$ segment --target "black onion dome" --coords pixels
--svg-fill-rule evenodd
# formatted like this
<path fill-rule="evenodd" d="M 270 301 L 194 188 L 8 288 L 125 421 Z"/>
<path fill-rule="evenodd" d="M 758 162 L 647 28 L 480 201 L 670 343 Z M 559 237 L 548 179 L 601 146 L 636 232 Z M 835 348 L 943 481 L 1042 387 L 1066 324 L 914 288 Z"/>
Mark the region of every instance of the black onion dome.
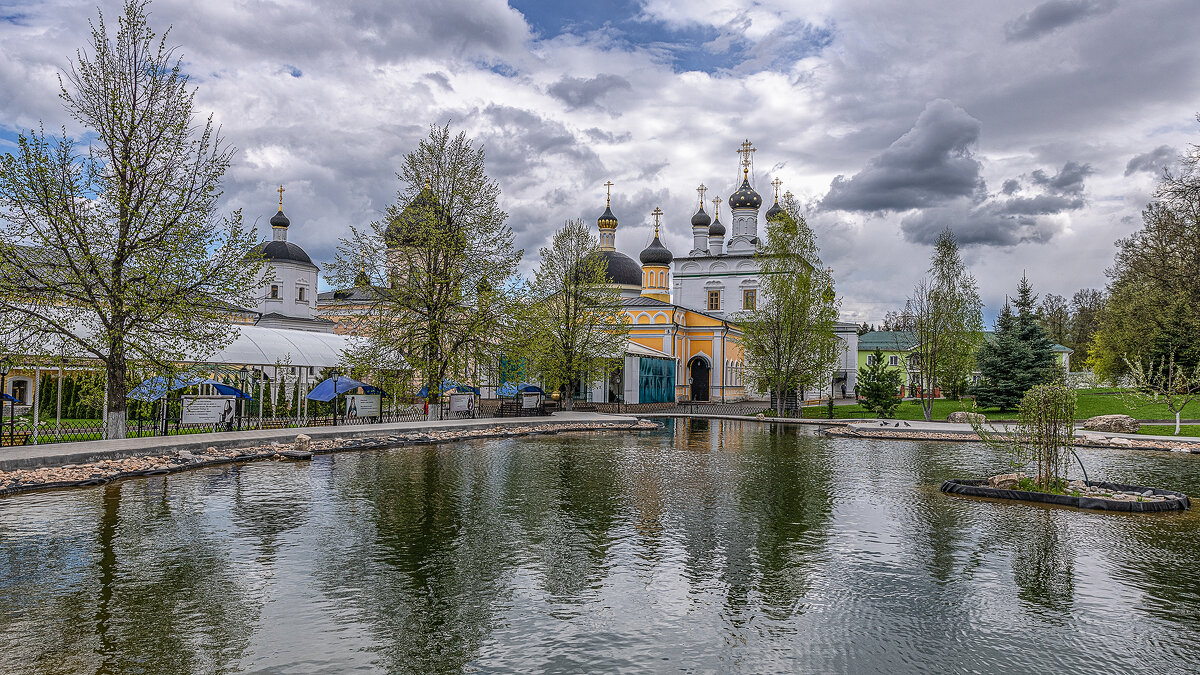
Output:
<path fill-rule="evenodd" d="M 593 254 L 602 258 L 606 261 L 606 275 L 608 283 L 621 285 L 642 287 L 642 271 L 639 264 L 626 255 L 614 250 L 600 250 Z"/>
<path fill-rule="evenodd" d="M 606 206 L 606 210 L 599 218 L 597 222 L 599 227 L 612 227 L 614 228 L 618 226 L 618 222 L 610 207 Z"/>
<path fill-rule="evenodd" d="M 724 236 L 726 232 L 724 225 L 720 222 L 719 217 L 713 221 L 708 231 L 709 236 Z"/>
<path fill-rule="evenodd" d="M 784 213 L 784 211 L 776 201 L 767 211 L 765 215 L 767 220 L 771 220 L 780 214 Z"/>
<path fill-rule="evenodd" d="M 666 248 L 662 244 L 658 236 L 656 235 L 650 245 L 640 253 L 639 258 L 644 265 L 649 264 L 654 264 L 669 265 L 673 259 L 672 253 Z"/>
<path fill-rule="evenodd" d="M 290 221 L 280 209 L 269 221 L 272 227 L 281 227 L 286 228 L 290 226 Z"/>
<path fill-rule="evenodd" d="M 711 224 L 711 219 L 708 214 L 704 210 L 702 206 L 699 211 L 692 216 L 691 223 L 693 227 L 698 227 L 700 226 L 707 227 Z"/>
<path fill-rule="evenodd" d="M 442 217 L 443 210 L 436 197 L 429 187 L 425 187 L 399 215 L 391 220 L 385 229 L 383 237 L 386 247 L 391 248 L 417 246 L 421 243 L 417 240 L 424 238 L 420 233 L 428 230 L 417 225 L 419 221 L 432 215 Z"/>
<path fill-rule="evenodd" d="M 731 209 L 738 208 L 748 208 L 757 209 L 761 207 L 762 201 L 761 197 L 750 185 L 747 177 L 743 182 L 737 191 L 732 194 L 729 198 L 729 205 Z"/>
<path fill-rule="evenodd" d="M 265 260 L 277 262 L 291 262 L 309 265 L 314 265 L 307 253 L 299 246 L 290 242 L 274 240 L 266 242 L 255 248 L 256 252 L 261 254 Z"/>

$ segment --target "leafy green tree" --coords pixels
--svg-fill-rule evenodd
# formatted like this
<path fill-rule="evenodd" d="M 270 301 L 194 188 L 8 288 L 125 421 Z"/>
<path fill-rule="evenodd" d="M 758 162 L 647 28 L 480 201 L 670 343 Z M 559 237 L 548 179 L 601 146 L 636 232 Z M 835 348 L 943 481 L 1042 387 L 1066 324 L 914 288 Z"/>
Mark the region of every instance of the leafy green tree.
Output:
<path fill-rule="evenodd" d="M 760 286 L 762 300 L 755 309 L 739 313 L 732 318 L 742 327 L 747 378 L 764 390 L 770 391 L 781 406 L 787 392 L 811 387 L 829 376 L 842 344 L 833 331 L 839 306 L 833 286 L 832 274 L 826 269 L 821 269 L 815 237 L 799 211 L 799 205 L 788 194 L 784 200 L 782 213 L 767 222 L 766 243 L 755 256 L 761 261 Z"/>
<path fill-rule="evenodd" d="M 0 314 L 27 318 L 40 334 L 61 340 L 69 351 L 104 364 L 108 438 L 124 438 L 130 365 L 137 361 L 171 373 L 173 363 L 205 357 L 237 336 L 226 316 L 228 305 L 251 305 L 262 280 L 262 260 L 246 254 L 255 244 L 254 233 L 243 228 L 240 212 L 218 216 L 221 180 L 234 152 L 215 129 L 211 118 L 198 122 L 193 111 L 195 94 L 182 70 L 182 58 L 150 29 L 146 18 L 147 2 L 127 0 L 113 40 L 101 15 L 91 28 L 91 53 L 80 52 L 60 82 L 60 97 L 69 116 L 94 138 L 83 151 L 64 129 L 57 139 L 40 130 L 19 136 L 16 151 L 0 158 Z"/>
<path fill-rule="evenodd" d="M 1118 249 L 1113 266 L 1109 270 L 1108 300 L 1099 314 L 1099 325 L 1089 347 L 1088 359 L 1099 377 L 1114 380 L 1129 373 L 1129 363 L 1140 362 L 1144 371 L 1169 359 L 1188 370 L 1200 363 L 1200 272 L 1200 147 L 1193 146 L 1181 159 L 1183 170 L 1178 173 L 1167 172 L 1155 192 L 1155 200 L 1142 211 L 1143 227 L 1129 237 L 1118 241 Z"/>
<path fill-rule="evenodd" d="M 618 290 L 607 282 L 605 259 L 597 254 L 598 241 L 589 231 L 583 220 L 567 220 L 553 236 L 550 246 L 541 249 L 539 265 L 528 288 L 519 326 L 509 334 L 515 338 L 509 342 L 508 357 L 525 356 L 526 372 L 551 389 L 561 391 L 564 408 L 570 410 L 579 384 L 605 379 L 621 365 L 629 330 Z"/>
<path fill-rule="evenodd" d="M 903 372 L 887 366 L 882 351 L 877 348 L 866 365 L 858 369 L 858 393 L 863 399 L 860 403 L 864 408 L 883 417 L 893 417 L 895 408 L 900 404 L 899 391 L 903 383 Z"/>
<path fill-rule="evenodd" d="M 1073 346 L 1070 336 L 1070 327 L 1071 319 L 1070 308 L 1065 297 L 1050 293 L 1044 296 L 1037 310 L 1037 315 L 1039 323 L 1053 341 L 1069 347 Z"/>
<path fill-rule="evenodd" d="M 976 389 L 977 405 L 986 408 L 1015 409 L 1027 391 L 1036 385 L 1053 381 L 1059 374 L 1052 343 L 1039 323 L 1034 308 L 1037 299 L 1027 278 L 1023 276 L 1014 303 L 1017 309 L 1015 315 L 1006 303 L 997 321 L 994 339 L 979 348 L 976 358 L 982 381 Z"/>
<path fill-rule="evenodd" d="M 1090 360 L 1091 343 L 1098 327 L 1099 316 L 1106 303 L 1106 297 L 1103 292 L 1095 289 L 1085 288 L 1076 292 L 1072 298 L 1069 341 L 1061 343 L 1071 347 L 1077 352 L 1072 356 L 1071 370 L 1083 370 Z"/>
<path fill-rule="evenodd" d="M 948 228 L 938 236 L 927 277 L 920 279 L 906 304 L 905 319 L 915 338 L 912 362 L 920 374 L 920 399 L 925 420 L 931 422 L 934 396 L 940 382 L 947 382 L 955 389 L 961 388 L 973 370 L 975 352 L 982 339 L 982 305 L 975 280 L 962 261 L 954 235 Z"/>
<path fill-rule="evenodd" d="M 483 364 L 494 363 L 499 355 L 499 337 L 512 307 L 510 290 L 523 252 L 515 248 L 506 213 L 499 208 L 500 186 L 485 173 L 485 153 L 462 133 L 452 134 L 449 125 L 434 128 L 403 160 L 397 175 L 403 186 L 382 220 L 365 227 L 351 226 L 351 234 L 340 241 L 335 261 L 326 267 L 332 283 L 343 288 L 354 288 L 357 294 L 348 324 L 361 338 L 346 358 L 352 366 L 412 371 L 434 392 L 448 375 L 475 380 Z"/>

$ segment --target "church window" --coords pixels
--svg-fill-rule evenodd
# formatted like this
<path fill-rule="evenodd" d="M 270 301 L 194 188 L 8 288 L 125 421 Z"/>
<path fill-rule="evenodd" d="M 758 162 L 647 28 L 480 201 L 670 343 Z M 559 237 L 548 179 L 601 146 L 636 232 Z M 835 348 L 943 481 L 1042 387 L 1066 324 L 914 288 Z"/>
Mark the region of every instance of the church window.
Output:
<path fill-rule="evenodd" d="M 302 302 L 306 301 L 306 289 L 303 287 L 298 287 L 297 301 Z"/>
<path fill-rule="evenodd" d="M 752 310 L 756 309 L 756 289 L 747 289 L 743 291 L 743 308 L 747 310 Z"/>
<path fill-rule="evenodd" d="M 710 290 L 708 293 L 708 310 L 713 311 L 721 309 L 721 305 L 720 290 Z"/>
<path fill-rule="evenodd" d="M 280 295 L 279 294 L 279 285 L 271 285 L 270 290 L 270 299 L 279 299 Z"/>

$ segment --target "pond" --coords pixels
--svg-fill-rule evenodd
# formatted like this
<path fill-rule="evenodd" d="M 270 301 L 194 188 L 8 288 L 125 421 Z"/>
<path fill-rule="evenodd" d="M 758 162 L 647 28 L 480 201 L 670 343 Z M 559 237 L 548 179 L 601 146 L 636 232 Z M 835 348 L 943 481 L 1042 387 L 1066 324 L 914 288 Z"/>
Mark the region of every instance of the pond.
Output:
<path fill-rule="evenodd" d="M 0 650 L 4 672 L 289 672 L 848 672 L 1196 672 L 1200 667 L 1200 549 L 1197 512 L 1143 515 L 1099 513 L 941 495 L 937 487 L 945 478 L 981 476 L 1007 468 L 1003 458 L 980 444 L 831 439 L 801 428 L 742 421 L 668 420 L 661 430 L 636 434 L 580 434 L 469 442 L 321 456 L 308 463 L 260 463 L 212 468 L 73 491 L 40 493 L 0 499 Z M 1200 456 L 1105 449 L 1080 452 L 1092 478 L 1171 488 L 1200 496 Z"/>

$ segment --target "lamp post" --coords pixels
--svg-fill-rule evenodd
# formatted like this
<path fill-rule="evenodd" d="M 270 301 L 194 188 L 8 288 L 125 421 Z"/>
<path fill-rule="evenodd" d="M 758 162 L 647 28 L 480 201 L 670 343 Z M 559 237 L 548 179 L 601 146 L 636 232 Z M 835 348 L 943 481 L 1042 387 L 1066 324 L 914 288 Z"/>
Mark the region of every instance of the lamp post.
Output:
<path fill-rule="evenodd" d="M 249 371 L 246 366 L 242 366 L 238 372 L 239 376 L 239 389 L 244 395 Z M 237 427 L 240 432 L 242 426 L 242 421 L 244 406 L 244 396 L 239 396 L 237 402 Z"/>
<path fill-rule="evenodd" d="M 0 363 L 0 395 L 6 394 L 6 379 L 11 370 L 12 364 L 6 356 Z M 0 398 L 0 432 L 2 432 L 4 419 L 3 412 L 4 401 Z M 9 444 L 14 443 L 14 422 L 10 422 L 10 435 Z M 15 417 L 15 407 L 12 411 L 12 417 Z"/>
<path fill-rule="evenodd" d="M 339 373 L 335 369 L 332 374 L 332 377 L 334 384 L 333 413 L 333 426 L 337 426 L 338 410 L 338 393 L 337 389 L 339 378 Z"/>
<path fill-rule="evenodd" d="M 258 421 L 258 429 L 262 428 L 263 405 L 262 396 L 262 371 L 257 367 L 255 367 L 252 372 L 251 376 L 254 384 L 258 386 L 258 398 L 259 402 Z"/>
<path fill-rule="evenodd" d="M 271 394 L 270 385 L 271 378 L 264 370 L 262 374 L 263 380 L 263 402 L 260 406 L 260 412 L 265 405 L 265 396 Z M 272 418 L 275 418 L 275 402 L 273 399 L 272 404 Z M 260 429 L 263 428 L 260 422 Z"/>

